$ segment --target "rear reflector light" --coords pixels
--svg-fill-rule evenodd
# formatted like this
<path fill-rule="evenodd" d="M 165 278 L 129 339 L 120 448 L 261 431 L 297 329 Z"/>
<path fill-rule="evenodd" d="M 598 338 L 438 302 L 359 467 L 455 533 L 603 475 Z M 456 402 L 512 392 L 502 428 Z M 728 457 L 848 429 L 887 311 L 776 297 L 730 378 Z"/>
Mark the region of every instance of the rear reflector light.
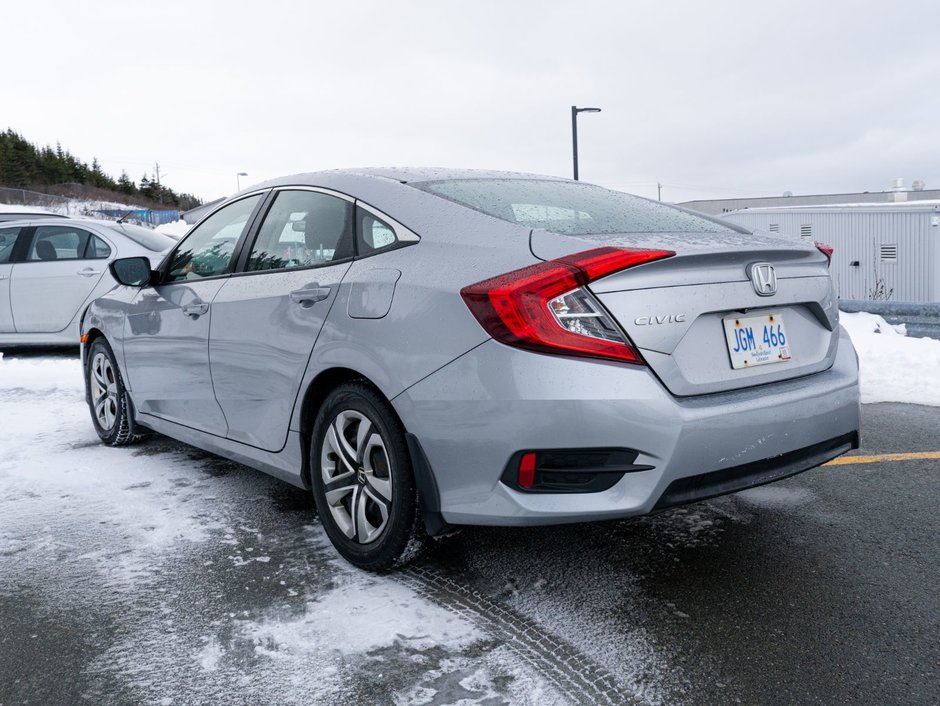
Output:
<path fill-rule="evenodd" d="M 815 242 L 817 249 L 825 255 L 827 259 L 827 266 L 831 266 L 831 262 L 834 249 L 833 247 L 825 243 Z"/>
<path fill-rule="evenodd" d="M 592 281 L 628 268 L 675 255 L 671 250 L 643 250 L 603 247 L 522 268 L 463 288 L 461 294 L 471 312 L 493 338 L 509 345 L 534 351 L 600 358 L 642 364 L 639 353 L 585 286 Z"/>
<path fill-rule="evenodd" d="M 523 488 L 531 488 L 534 484 L 535 480 L 536 462 L 536 453 L 532 452 L 528 452 L 523 454 L 520 458 L 518 476 L 518 485 Z"/>

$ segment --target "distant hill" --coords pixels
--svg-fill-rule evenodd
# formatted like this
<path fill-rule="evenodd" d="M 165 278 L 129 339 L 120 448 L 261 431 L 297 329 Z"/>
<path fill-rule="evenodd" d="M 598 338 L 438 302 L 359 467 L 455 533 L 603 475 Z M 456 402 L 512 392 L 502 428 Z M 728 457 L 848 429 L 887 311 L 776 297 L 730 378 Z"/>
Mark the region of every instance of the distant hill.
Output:
<path fill-rule="evenodd" d="M 40 147 L 29 142 L 10 128 L 0 134 L 0 187 L 19 188 L 66 196 L 93 196 L 98 199 L 126 203 L 130 201 L 152 208 L 188 210 L 201 204 L 201 200 L 191 194 L 178 193 L 144 174 L 138 185 L 124 171 L 117 180 L 103 172 L 95 157 L 90 165 L 75 157 L 58 143 L 55 148 L 48 146 Z"/>

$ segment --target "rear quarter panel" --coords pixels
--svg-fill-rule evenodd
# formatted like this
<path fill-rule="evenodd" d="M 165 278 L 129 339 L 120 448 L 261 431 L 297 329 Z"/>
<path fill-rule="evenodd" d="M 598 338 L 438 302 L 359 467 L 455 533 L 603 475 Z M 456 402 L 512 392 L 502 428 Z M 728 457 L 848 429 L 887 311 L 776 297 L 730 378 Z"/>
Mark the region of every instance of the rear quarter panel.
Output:
<path fill-rule="evenodd" d="M 351 369 L 369 379 L 390 400 L 415 383 L 489 339 L 460 296 L 460 288 L 486 278 L 536 262 L 528 247 L 529 229 L 495 219 L 398 183 L 375 184 L 373 189 L 358 189 L 363 201 L 394 218 L 421 237 L 421 242 L 356 260 L 343 280 L 335 303 L 320 334 L 303 381 L 299 400 L 319 373 L 338 367 Z M 349 296 L 364 283 L 388 280 L 389 270 L 400 271 L 390 306 L 384 316 L 373 318 L 353 318 L 361 304 Z M 300 404 L 295 405 L 291 428 L 300 429 Z M 324 184 L 332 188 L 341 188 L 335 184 Z"/>

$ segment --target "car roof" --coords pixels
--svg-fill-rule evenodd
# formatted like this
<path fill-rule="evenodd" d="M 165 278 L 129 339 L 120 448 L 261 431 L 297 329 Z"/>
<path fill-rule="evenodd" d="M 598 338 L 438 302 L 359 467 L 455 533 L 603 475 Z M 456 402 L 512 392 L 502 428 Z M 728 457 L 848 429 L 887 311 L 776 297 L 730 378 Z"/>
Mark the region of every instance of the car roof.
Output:
<path fill-rule="evenodd" d="M 340 178 L 386 179 L 406 184 L 442 180 L 471 179 L 532 179 L 556 181 L 564 181 L 562 177 L 520 172 L 489 170 L 430 167 L 367 167 L 361 168 L 337 169 L 303 173 L 278 178 L 250 187 L 252 189 L 291 184 L 303 184 L 318 185 Z"/>
<path fill-rule="evenodd" d="M 68 225 L 87 226 L 91 225 L 95 226 L 112 228 L 116 225 L 120 225 L 113 221 L 109 220 L 78 217 L 63 217 L 55 220 L 54 225 L 59 227 Z M 27 226 L 39 220 L 46 220 L 45 218 L 31 214 L 21 214 L 22 217 L 15 220 L 5 221 L 2 223 L 2 227 L 6 227 Z"/>
<path fill-rule="evenodd" d="M 0 221 L 20 220 L 25 218 L 62 219 L 64 216 L 39 210 L 35 211 L 21 210 L 10 211 L 0 207 Z"/>

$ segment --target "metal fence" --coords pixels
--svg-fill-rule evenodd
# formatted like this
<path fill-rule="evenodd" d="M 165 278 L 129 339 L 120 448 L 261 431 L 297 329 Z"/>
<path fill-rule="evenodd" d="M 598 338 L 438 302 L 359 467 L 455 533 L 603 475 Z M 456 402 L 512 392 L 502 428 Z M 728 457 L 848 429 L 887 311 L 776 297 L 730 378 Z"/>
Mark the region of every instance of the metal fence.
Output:
<path fill-rule="evenodd" d="M 850 313 L 865 312 L 879 315 L 892 324 L 906 324 L 907 335 L 917 337 L 929 337 L 940 340 L 940 304 L 934 303 L 925 303 L 859 300 L 844 300 L 839 301 L 839 310 Z"/>
<path fill-rule="evenodd" d="M 67 211 L 71 200 L 66 197 L 31 191 L 24 189 L 5 187 L 0 187 L 0 203 L 35 206 L 50 209 L 55 208 L 57 212 L 61 212 L 67 215 L 73 215 Z"/>
<path fill-rule="evenodd" d="M 49 194 L 16 188 L 0 187 L 0 203 L 35 206 L 70 216 L 91 216 L 114 220 L 121 218 L 127 218 L 139 223 L 155 226 L 180 220 L 180 212 L 176 210 L 139 209 L 135 208 L 95 209 L 90 207 L 97 200 L 92 198 L 81 199 Z"/>
<path fill-rule="evenodd" d="M 95 214 L 110 219 L 129 218 L 139 222 L 155 226 L 180 220 L 180 212 L 175 210 L 130 209 L 103 209 L 94 211 Z"/>

